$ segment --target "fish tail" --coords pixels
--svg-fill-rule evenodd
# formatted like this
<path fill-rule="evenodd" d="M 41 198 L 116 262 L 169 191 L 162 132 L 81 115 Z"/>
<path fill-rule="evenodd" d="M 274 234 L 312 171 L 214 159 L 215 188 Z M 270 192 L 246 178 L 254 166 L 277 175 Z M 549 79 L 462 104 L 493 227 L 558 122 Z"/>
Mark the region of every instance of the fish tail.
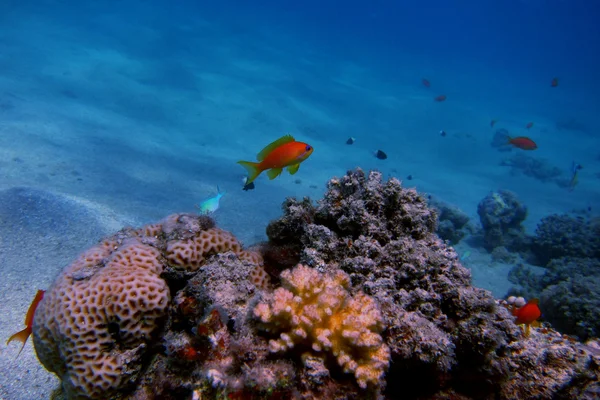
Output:
<path fill-rule="evenodd" d="M 255 180 L 259 175 L 262 171 L 259 166 L 260 164 L 258 163 L 246 161 L 238 161 L 238 164 L 242 165 L 247 171 L 248 173 L 248 178 L 245 185 L 249 184 Z"/>
<path fill-rule="evenodd" d="M 32 332 L 32 328 L 30 327 L 26 327 L 26 328 L 12 335 L 7 341 L 7 346 L 11 341 L 16 340 L 22 342 L 22 346 L 17 356 L 18 357 L 22 351 L 28 339 Z"/>

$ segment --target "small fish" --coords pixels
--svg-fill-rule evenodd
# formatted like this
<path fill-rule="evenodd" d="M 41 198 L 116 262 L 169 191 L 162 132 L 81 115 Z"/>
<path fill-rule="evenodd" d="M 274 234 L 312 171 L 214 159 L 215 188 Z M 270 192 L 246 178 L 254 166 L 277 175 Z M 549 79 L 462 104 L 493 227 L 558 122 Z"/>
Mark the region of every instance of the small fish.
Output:
<path fill-rule="evenodd" d="M 549 86 L 553 87 L 557 87 L 559 83 L 559 79 L 556 77 L 554 77 L 551 81 L 551 85 Z"/>
<path fill-rule="evenodd" d="M 424 87 L 430 88 L 431 86 L 431 84 L 429 80 L 425 78 L 423 78 L 422 81 L 423 86 L 426 86 Z"/>
<path fill-rule="evenodd" d="M 271 143 L 258 153 L 257 158 L 258 162 L 238 161 L 238 164 L 242 165 L 248 172 L 248 179 L 247 184 L 252 183 L 263 171 L 268 170 L 267 175 L 272 180 L 281 174 L 283 168 L 287 168 L 288 172 L 293 175 L 298 171 L 300 164 L 310 156 L 313 152 L 313 147 L 306 143 L 298 142 L 290 135 L 286 135 Z"/>
<path fill-rule="evenodd" d="M 578 172 L 583 168 L 580 164 L 573 162 L 572 161 L 571 172 L 572 175 L 569 184 L 569 192 L 573 191 L 578 182 Z"/>
<path fill-rule="evenodd" d="M 221 191 L 217 185 L 217 195 L 208 199 L 204 200 L 199 206 L 197 204 L 196 206 L 200 211 L 201 214 L 208 214 L 213 213 L 218 210 L 220 198 L 226 193 Z"/>
<path fill-rule="evenodd" d="M 512 308 L 512 314 L 517 317 L 515 322 L 520 325 L 523 324 L 525 325 L 525 337 L 529 336 L 530 330 L 530 325 L 539 325 L 538 319 L 541 317 L 541 311 L 539 307 L 539 299 L 531 299 L 523 306 L 519 308 Z"/>
<path fill-rule="evenodd" d="M 377 150 L 374 154 L 376 158 L 381 159 L 379 160 L 384 160 L 388 158 L 387 154 L 384 152 L 380 150 Z"/>
<path fill-rule="evenodd" d="M 409 180 L 413 180 L 413 176 L 412 175 L 408 175 L 406 179 Z"/>
<path fill-rule="evenodd" d="M 447 135 L 445 131 L 443 130 L 441 130 L 440 133 L 441 136 L 444 137 Z"/>
<path fill-rule="evenodd" d="M 255 189 L 255 184 L 252 182 L 248 183 L 248 178 L 246 177 L 244 177 L 242 181 L 243 182 L 243 186 L 242 190 L 246 191 Z"/>
<path fill-rule="evenodd" d="M 27 312 L 25 319 L 25 329 L 22 330 L 12 335 L 7 341 L 7 345 L 15 339 L 22 342 L 22 346 L 17 356 L 18 357 L 22 351 L 28 339 L 32 332 L 32 328 L 35 312 L 40 302 L 43 298 L 45 291 L 43 290 L 38 290 Z"/>
<path fill-rule="evenodd" d="M 460 256 L 460 260 L 463 261 L 467 260 L 471 255 L 471 251 L 468 250 L 466 251 Z"/>
<path fill-rule="evenodd" d="M 434 101 L 438 102 L 442 102 L 446 100 L 447 98 L 447 96 L 445 95 L 439 95 L 434 98 Z"/>
<path fill-rule="evenodd" d="M 528 122 L 525 127 L 528 129 L 531 129 L 534 125 L 534 123 L 532 122 Z"/>
<path fill-rule="evenodd" d="M 355 142 L 355 138 L 354 137 L 350 137 L 346 142 L 347 145 L 351 145 Z"/>
<path fill-rule="evenodd" d="M 491 119 L 490 126 L 491 127 L 493 128 L 494 126 L 498 121 L 494 119 L 492 121 Z"/>
<path fill-rule="evenodd" d="M 515 147 L 524 150 L 533 150 L 537 149 L 537 144 L 531 139 L 527 137 L 517 137 L 513 138 L 509 137 L 508 138 L 507 144 L 513 145 Z"/>

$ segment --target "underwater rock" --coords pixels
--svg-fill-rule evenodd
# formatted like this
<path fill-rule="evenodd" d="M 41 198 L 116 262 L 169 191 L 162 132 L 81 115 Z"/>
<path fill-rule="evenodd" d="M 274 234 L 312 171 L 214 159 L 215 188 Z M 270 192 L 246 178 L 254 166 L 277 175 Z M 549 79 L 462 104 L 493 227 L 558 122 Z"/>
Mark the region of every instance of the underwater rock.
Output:
<path fill-rule="evenodd" d="M 546 265 L 550 260 L 567 256 L 584 258 L 588 257 L 593 258 L 600 258 L 600 218 L 595 218 L 587 219 L 583 217 L 574 217 L 567 215 L 552 215 L 543 218 L 537 226 L 535 237 L 533 239 L 532 250 L 542 265 Z"/>
<path fill-rule="evenodd" d="M 521 152 L 513 155 L 512 157 L 504 159 L 500 162 L 500 165 L 510 167 L 511 171 L 511 174 L 516 175 L 520 173 L 538 180 L 545 183 L 548 182 L 554 182 L 561 185 L 561 176 L 563 172 L 560 168 L 552 165 L 546 160 L 536 158 Z"/>
<path fill-rule="evenodd" d="M 528 246 L 526 242 L 528 241 L 523 228 L 521 224 L 525 219 L 527 215 L 527 207 L 521 203 L 515 194 L 506 190 L 500 190 L 495 192 L 492 192 L 479 202 L 477 210 L 484 233 L 484 247 L 491 252 L 495 247 L 503 246 L 509 250 L 514 251 L 526 250 Z"/>
<path fill-rule="evenodd" d="M 455 245 L 461 241 L 469 232 L 469 216 L 457 207 L 443 202 L 436 199 L 430 199 L 429 205 L 437 210 L 438 218 L 438 225 L 436 233 L 444 240 L 448 241 L 451 245 Z"/>
<path fill-rule="evenodd" d="M 582 340 L 600 336 L 600 259 L 566 257 L 551 260 L 543 274 L 536 274 L 530 269 L 520 265 L 512 269 L 509 274 L 509 279 L 518 286 L 512 288 L 509 294 L 522 295 L 528 298 L 539 298 L 544 320 L 550 322 L 554 328 L 563 333 L 577 336 Z"/>

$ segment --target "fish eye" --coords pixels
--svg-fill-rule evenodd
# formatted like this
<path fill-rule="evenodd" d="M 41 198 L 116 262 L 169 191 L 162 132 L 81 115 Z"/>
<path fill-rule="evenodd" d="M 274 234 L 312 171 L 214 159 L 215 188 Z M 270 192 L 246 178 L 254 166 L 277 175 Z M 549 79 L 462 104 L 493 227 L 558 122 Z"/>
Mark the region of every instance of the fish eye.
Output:
<path fill-rule="evenodd" d="M 309 151 L 311 150 L 311 146 L 310 145 L 306 145 L 306 149 L 304 150 Z"/>

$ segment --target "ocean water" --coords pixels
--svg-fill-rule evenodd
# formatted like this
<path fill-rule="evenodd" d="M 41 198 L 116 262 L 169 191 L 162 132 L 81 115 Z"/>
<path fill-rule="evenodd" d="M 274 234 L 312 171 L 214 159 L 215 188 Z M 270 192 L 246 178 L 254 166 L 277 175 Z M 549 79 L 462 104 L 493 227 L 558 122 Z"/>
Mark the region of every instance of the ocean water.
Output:
<path fill-rule="evenodd" d="M 354 168 L 375 169 L 463 210 L 477 226 L 477 204 L 492 190 L 512 190 L 529 209 L 524 225 L 530 234 L 543 216 L 582 210 L 596 216 L 600 205 L 600 4 L 583 0 L 512 0 L 323 2 L 237 1 L 215 2 L 104 1 L 100 2 L 3 0 L 0 5 L 0 183 L 1 197 L 0 268 L 6 273 L 1 287 L 2 338 L 19 329 L 35 289 L 48 287 L 55 275 L 79 252 L 124 225 L 153 222 L 175 212 L 195 212 L 195 205 L 217 193 L 217 185 L 225 192 L 214 218 L 248 245 L 264 240 L 266 223 L 280 214 L 282 201 L 288 196 L 320 198 L 329 179 Z M 264 146 L 288 132 L 316 149 L 294 177 L 285 172 L 273 181 L 261 174 L 254 190 L 242 191 L 245 170 L 235 162 L 254 159 Z M 473 269 L 475 283 L 502 297 L 510 286 L 505 277 L 510 265 L 491 266 L 486 252 L 459 243 L 458 252 L 473 251 L 466 265 Z M 501 164 L 514 155 L 530 157 L 568 181 L 573 161 L 582 165 L 577 186 L 571 192 L 554 178 L 546 182 Z M 537 142 L 537 150 L 501 152 L 490 145 L 496 131 L 503 127 L 513 136 L 526 136 Z M 2 368 L 13 371 L 16 348 L 1 347 Z M 1 398 L 15 398 L 15 372 L 8 372 Z M 42 372 L 32 372 L 38 393 L 45 393 L 50 378 Z M 29 344 L 21 357 L 35 364 Z M 382 149 L 389 157 L 380 161 L 372 153 Z M 353 145 L 344 144 L 349 137 L 356 138 Z M 446 101 L 433 100 L 443 94 Z"/>

